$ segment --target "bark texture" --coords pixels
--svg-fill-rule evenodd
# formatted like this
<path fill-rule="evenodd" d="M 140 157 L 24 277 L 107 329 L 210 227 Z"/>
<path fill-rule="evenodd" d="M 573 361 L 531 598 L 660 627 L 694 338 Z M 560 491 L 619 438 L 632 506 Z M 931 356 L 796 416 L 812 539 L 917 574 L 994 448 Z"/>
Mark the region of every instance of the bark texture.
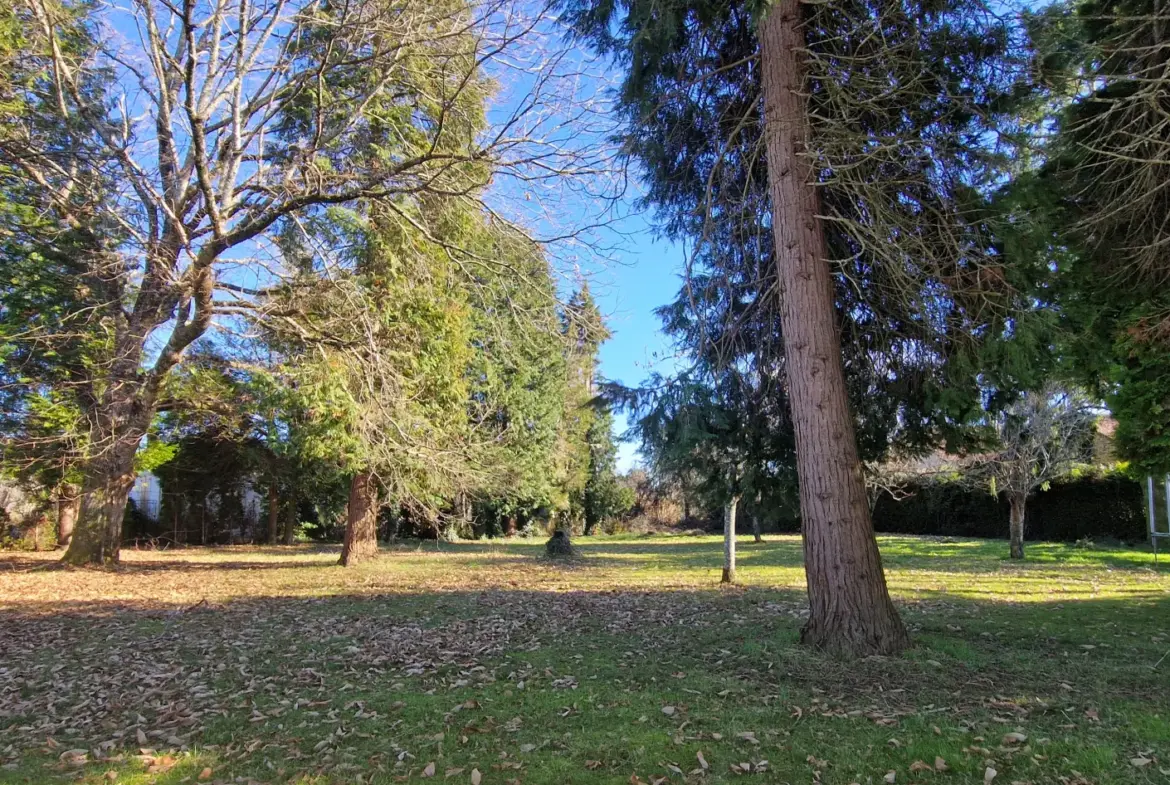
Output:
<path fill-rule="evenodd" d="M 1010 508 L 1010 559 L 1025 559 L 1024 545 L 1026 499 L 1026 495 L 1022 493 L 1012 493 L 1009 498 Z"/>
<path fill-rule="evenodd" d="M 805 68 L 800 53 L 804 46 L 799 0 L 779 0 L 767 11 L 760 28 L 766 148 L 788 384 L 796 441 L 802 527 L 810 616 L 801 634 L 801 641 L 836 654 L 851 656 L 898 653 L 908 645 L 908 635 L 890 599 L 872 527 L 841 360 L 840 335 L 834 308 L 833 284 L 819 212 L 819 199 L 805 152 L 809 132 L 806 101 L 803 96 Z"/>
<path fill-rule="evenodd" d="M 760 521 L 758 514 L 753 514 L 751 517 L 753 537 L 754 537 L 754 542 L 759 543 L 763 542 Z"/>
<path fill-rule="evenodd" d="M 65 484 L 60 487 L 57 498 L 57 548 L 68 548 L 79 516 L 82 498 L 80 489 L 73 484 Z"/>
<path fill-rule="evenodd" d="M 130 425 L 105 430 L 112 435 L 94 441 L 94 445 L 105 445 L 89 462 L 86 470 L 80 514 L 63 561 L 74 565 L 91 564 L 111 565 L 118 562 L 122 535 L 122 525 L 129 496 L 135 477 L 133 462 L 138 443 L 146 429 Z"/>
<path fill-rule="evenodd" d="M 269 485 L 268 504 L 268 521 L 267 544 L 274 545 L 277 543 L 279 535 L 279 515 L 280 509 L 279 488 L 277 483 L 274 482 Z"/>
<path fill-rule="evenodd" d="M 373 557 L 377 551 L 377 484 L 370 473 L 363 472 L 355 475 L 352 481 L 348 504 L 346 529 L 340 563 L 346 567 Z"/>
<path fill-rule="evenodd" d="M 724 562 L 721 583 L 734 583 L 736 579 L 736 541 L 735 537 L 737 508 L 740 497 L 732 497 L 725 507 L 724 516 Z"/>

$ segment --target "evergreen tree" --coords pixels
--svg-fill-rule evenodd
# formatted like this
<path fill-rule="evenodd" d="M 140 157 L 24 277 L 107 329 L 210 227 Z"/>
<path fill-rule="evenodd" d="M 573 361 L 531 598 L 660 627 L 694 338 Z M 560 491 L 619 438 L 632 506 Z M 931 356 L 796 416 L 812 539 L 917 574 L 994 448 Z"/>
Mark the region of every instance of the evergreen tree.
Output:
<path fill-rule="evenodd" d="M 558 453 L 561 457 L 560 483 L 564 497 L 562 504 L 571 521 L 583 521 L 585 517 L 585 491 L 590 478 L 591 455 L 590 435 L 597 412 L 595 403 L 599 390 L 597 375 L 599 347 L 610 336 L 587 284 L 572 296 L 563 309 L 562 330 L 565 337 L 567 384 L 564 406 L 565 411 Z"/>
<path fill-rule="evenodd" d="M 628 495 L 624 493 L 616 472 L 617 449 L 613 441 L 613 417 L 605 403 L 598 403 L 595 408 L 586 436 L 589 454 L 588 474 L 582 497 L 582 504 L 585 536 L 591 535 L 598 526 L 627 512 L 630 505 Z"/>
<path fill-rule="evenodd" d="M 1165 109 L 1170 103 L 1170 79 L 1166 71 L 1170 14 L 1157 3 L 1141 0 L 1107 3 L 1086 0 L 1052 5 L 1031 19 L 1038 52 L 1037 72 L 1044 89 L 1039 102 L 1040 165 L 1013 184 L 1018 215 L 1028 215 L 1022 243 L 1035 268 L 1056 272 L 1036 296 L 1060 314 L 1066 333 L 1061 353 L 1073 372 L 1107 400 L 1118 421 L 1116 437 L 1119 452 L 1139 473 L 1160 474 L 1170 471 L 1170 247 L 1170 233 L 1164 219 L 1170 204 L 1163 162 L 1170 148 L 1165 128 Z M 1054 122 L 1044 113 L 1057 106 Z"/>
<path fill-rule="evenodd" d="M 928 442 L 978 413 L 979 395 L 969 377 L 964 385 L 957 351 L 972 335 L 994 331 L 1007 313 L 1002 276 L 985 223 L 985 193 L 999 174 L 986 140 L 997 117 L 996 101 L 1013 88 L 1008 30 L 975 2 L 868 5 L 854 2 L 749 4 L 684 0 L 669 3 L 632 1 L 617 3 L 568 2 L 581 33 L 627 66 L 621 97 L 630 127 L 628 145 L 649 174 L 650 202 L 663 212 L 668 231 L 694 239 L 698 263 L 737 284 L 756 287 L 751 297 L 779 323 L 785 349 L 783 372 L 795 434 L 811 615 L 802 637 L 815 646 L 852 654 L 893 652 L 908 640 L 885 587 L 868 511 L 855 427 L 873 421 L 849 408 L 849 379 L 865 379 L 867 373 L 845 374 L 850 360 L 875 368 L 872 377 L 903 388 L 898 424 Z"/>

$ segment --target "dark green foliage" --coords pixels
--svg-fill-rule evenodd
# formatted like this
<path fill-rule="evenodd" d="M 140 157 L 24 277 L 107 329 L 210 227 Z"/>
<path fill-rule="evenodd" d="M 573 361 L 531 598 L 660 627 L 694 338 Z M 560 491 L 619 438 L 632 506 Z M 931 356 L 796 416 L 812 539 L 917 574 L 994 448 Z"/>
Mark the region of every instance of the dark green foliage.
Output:
<path fill-rule="evenodd" d="M 616 472 L 616 450 L 612 434 L 613 418 L 607 407 L 600 405 L 594 411 L 586 436 L 589 454 L 588 475 L 582 497 L 582 506 L 585 534 L 591 534 L 597 527 L 623 515 L 632 507 L 632 496 L 625 487 L 620 484 Z"/>
<path fill-rule="evenodd" d="M 1065 332 L 1059 351 L 1071 371 L 1098 390 L 1118 419 L 1118 450 L 1140 472 L 1161 473 L 1170 470 L 1170 376 L 1165 358 L 1170 354 L 1170 239 L 1165 220 L 1170 204 L 1164 165 L 1167 148 L 1164 119 L 1170 100 L 1170 82 L 1167 78 L 1166 12 L 1152 0 L 1056 3 L 1033 17 L 1030 30 L 1037 49 L 1037 72 L 1045 89 L 1041 99 L 1061 106 L 1050 126 L 1057 131 L 1045 148 L 1043 166 L 1011 186 L 1019 205 L 1015 215 L 1027 217 L 1024 240 L 1031 244 L 1019 261 L 1050 272 L 1050 285 L 1035 290 L 1040 301 L 1054 306 Z"/>
<path fill-rule="evenodd" d="M 1085 538 L 1135 543 L 1145 540 L 1148 525 L 1144 505 L 1142 484 L 1119 471 L 1068 478 L 1052 483 L 1049 489 L 1037 493 L 1029 499 L 1026 520 L 1026 535 L 1029 540 L 1073 542 Z M 886 533 L 980 537 L 1001 539 L 1006 538 L 1010 504 L 1002 494 L 998 497 L 964 483 L 930 482 L 907 489 L 911 496 L 900 500 L 884 495 L 878 499 L 873 512 L 875 530 Z"/>
<path fill-rule="evenodd" d="M 976 426 L 985 394 L 976 378 L 1012 375 L 997 368 L 1006 358 L 980 343 L 1020 329 L 1009 317 L 1014 295 L 1001 259 L 995 252 L 988 195 L 1005 162 L 986 142 L 1012 125 L 1010 98 L 1024 88 L 1012 28 L 968 2 L 873 5 L 846 2 L 806 6 L 814 146 L 817 151 L 827 241 L 835 262 L 837 308 L 843 331 L 843 357 L 862 459 L 880 459 L 892 446 L 912 450 L 945 441 L 952 449 L 985 436 Z M 694 243 L 686 285 L 663 322 L 706 374 L 718 375 L 735 366 L 770 375 L 770 429 L 788 427 L 775 413 L 786 409 L 761 111 L 756 15 L 763 7 L 713 0 L 590 2 L 565 2 L 581 35 L 625 67 L 620 103 L 628 124 L 625 144 L 647 174 L 647 203 L 657 211 L 666 234 Z"/>
<path fill-rule="evenodd" d="M 1150 340 L 1144 329 L 1146 320 L 1137 319 L 1114 345 L 1116 362 L 1109 370 L 1109 380 L 1115 384 L 1115 392 L 1109 397 L 1109 405 L 1118 421 L 1116 435 L 1118 454 L 1129 460 L 1134 472 L 1159 476 L 1170 471 L 1170 345 L 1160 340 Z"/>

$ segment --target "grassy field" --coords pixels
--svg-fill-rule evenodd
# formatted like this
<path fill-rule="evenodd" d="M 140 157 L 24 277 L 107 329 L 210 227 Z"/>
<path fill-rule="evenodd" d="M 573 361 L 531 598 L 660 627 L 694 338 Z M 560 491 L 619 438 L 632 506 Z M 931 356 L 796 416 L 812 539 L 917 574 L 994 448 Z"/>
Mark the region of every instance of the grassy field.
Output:
<path fill-rule="evenodd" d="M 1170 566 L 1139 550 L 1031 544 L 1026 564 L 1006 561 L 1006 542 L 881 537 L 889 581 L 917 645 L 902 658 L 833 662 L 795 644 L 805 604 L 798 538 L 740 541 L 740 586 L 719 588 L 720 542 L 716 537 L 630 538 L 582 540 L 583 561 L 563 566 L 540 559 L 541 542 L 401 545 L 364 567 L 342 570 L 331 549 L 238 548 L 128 553 L 117 572 L 60 569 L 44 554 L 0 554 L 0 782 L 181 783 L 575 783 L 1061 783 L 1170 783 Z"/>

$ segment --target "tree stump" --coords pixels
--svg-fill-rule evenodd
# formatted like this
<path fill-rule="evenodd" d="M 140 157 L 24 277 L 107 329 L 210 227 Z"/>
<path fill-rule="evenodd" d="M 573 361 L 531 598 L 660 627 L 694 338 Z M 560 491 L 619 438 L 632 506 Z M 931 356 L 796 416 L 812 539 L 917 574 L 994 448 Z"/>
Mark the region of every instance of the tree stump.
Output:
<path fill-rule="evenodd" d="M 559 528 L 546 543 L 546 551 L 549 558 L 573 558 L 576 554 L 571 544 L 569 533 L 565 530 Z"/>

